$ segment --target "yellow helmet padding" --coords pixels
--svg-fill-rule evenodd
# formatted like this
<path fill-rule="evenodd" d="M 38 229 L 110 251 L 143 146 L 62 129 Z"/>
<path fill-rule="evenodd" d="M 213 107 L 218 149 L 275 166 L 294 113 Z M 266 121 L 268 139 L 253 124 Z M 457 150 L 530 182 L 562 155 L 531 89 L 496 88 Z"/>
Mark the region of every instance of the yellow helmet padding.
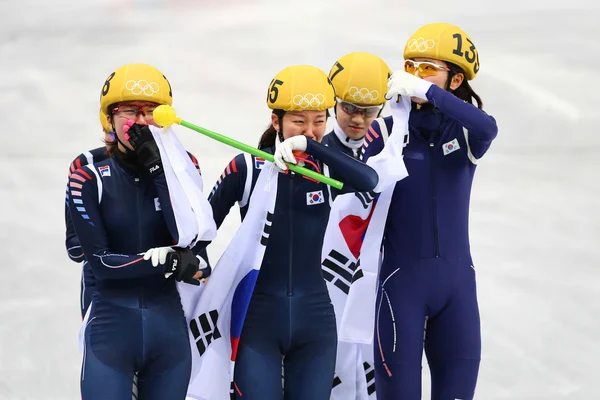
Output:
<path fill-rule="evenodd" d="M 107 78 L 101 92 L 100 101 L 101 110 L 107 114 L 109 105 L 125 101 L 132 101 L 137 100 L 153 102 L 159 104 L 163 104 L 172 105 L 172 94 L 170 84 L 164 75 L 156 68 L 152 66 L 144 64 L 129 64 L 121 67 L 111 74 Z"/>
<path fill-rule="evenodd" d="M 459 27 L 445 23 L 432 23 L 424 26 L 418 29 L 409 39 L 406 44 L 404 51 L 404 58 L 407 59 L 419 57 L 437 59 L 448 62 L 454 63 L 463 69 L 468 80 L 474 79 L 480 68 L 479 54 L 471 38 Z"/>
<path fill-rule="evenodd" d="M 101 110 L 100 110 L 99 114 L 99 118 L 103 129 L 105 133 L 108 133 L 112 132 L 112 128 L 110 124 L 108 123 L 106 114 Z"/>
<path fill-rule="evenodd" d="M 387 92 L 387 85 L 391 72 L 387 64 L 379 57 L 369 53 L 361 52 L 353 52 L 342 57 L 334 64 L 330 71 L 329 76 L 334 86 L 337 97 L 346 102 L 361 105 L 379 105 L 386 102 L 385 96 Z"/>
<path fill-rule="evenodd" d="M 310 110 L 321 111 L 329 109 L 335 105 L 335 92 L 332 84 L 325 72 L 314 66 L 300 65 L 296 65 L 287 67 L 279 72 L 271 82 L 268 89 L 267 98 L 268 107 L 272 109 L 281 109 L 285 111 L 303 111 Z"/>

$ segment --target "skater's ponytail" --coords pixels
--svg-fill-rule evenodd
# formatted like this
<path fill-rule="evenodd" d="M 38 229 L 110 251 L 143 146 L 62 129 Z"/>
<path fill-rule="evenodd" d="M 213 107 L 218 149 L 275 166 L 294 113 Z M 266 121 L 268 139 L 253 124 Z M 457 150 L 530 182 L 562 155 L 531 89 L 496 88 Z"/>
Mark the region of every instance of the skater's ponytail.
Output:
<path fill-rule="evenodd" d="M 447 85 L 449 86 L 454 76 L 460 73 L 465 77 L 459 87 L 453 90 L 447 89 L 451 92 L 457 97 L 471 104 L 474 104 L 473 100 L 477 101 L 477 106 L 480 110 L 484 107 L 481 99 L 477 93 L 473 90 L 468 81 L 464 72 L 460 67 L 455 64 L 449 62 L 445 62 L 450 70 L 448 74 L 448 81 Z"/>
<path fill-rule="evenodd" d="M 261 136 L 260 141 L 259 139 L 258 149 L 263 149 L 275 146 L 275 142 L 278 132 L 274 127 L 272 123 L 270 125 Z M 283 115 L 285 115 L 285 111 L 278 109 L 272 111 L 277 116 L 279 123 L 280 129 L 279 134 L 282 136 Z"/>

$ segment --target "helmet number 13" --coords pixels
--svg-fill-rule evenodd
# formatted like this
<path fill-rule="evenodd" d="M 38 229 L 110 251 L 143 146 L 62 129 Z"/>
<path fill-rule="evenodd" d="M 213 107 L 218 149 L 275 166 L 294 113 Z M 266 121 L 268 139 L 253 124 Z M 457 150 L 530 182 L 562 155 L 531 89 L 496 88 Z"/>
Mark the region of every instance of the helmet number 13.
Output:
<path fill-rule="evenodd" d="M 464 57 L 467 62 L 474 65 L 474 71 L 476 74 L 479 70 L 479 58 L 478 53 L 472 41 L 467 36 L 466 40 L 470 45 L 469 49 L 463 52 L 463 38 L 460 33 L 456 33 L 452 36 L 457 40 L 457 45 L 455 49 L 454 49 L 452 53 L 460 57 Z"/>

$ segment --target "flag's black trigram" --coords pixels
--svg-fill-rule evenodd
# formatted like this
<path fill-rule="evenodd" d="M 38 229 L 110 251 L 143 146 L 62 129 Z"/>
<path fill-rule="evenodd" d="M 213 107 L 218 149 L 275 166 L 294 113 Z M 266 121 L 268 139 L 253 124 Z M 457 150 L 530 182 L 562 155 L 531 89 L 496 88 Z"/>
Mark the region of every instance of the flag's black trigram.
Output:
<path fill-rule="evenodd" d="M 352 279 L 352 283 L 365 276 L 364 275 L 362 268 L 360 268 L 360 259 L 359 259 L 356 264 L 356 269 L 353 275 Z"/>
<path fill-rule="evenodd" d="M 363 365 L 365 372 L 366 379 L 367 383 L 367 389 L 369 396 L 373 394 L 376 390 L 375 385 L 375 379 L 374 368 L 369 363 L 365 362 L 364 361 Z"/>
<path fill-rule="evenodd" d="M 218 314 L 218 310 L 214 310 L 203 314 L 190 322 L 190 329 L 196 341 L 197 348 L 201 356 L 203 355 L 210 343 L 214 340 L 221 338 L 221 335 L 217 327 Z"/>
<path fill-rule="evenodd" d="M 359 279 L 363 276 L 363 271 L 359 268 L 360 264 L 360 260 L 356 262 L 350 262 L 350 260 L 342 254 L 335 250 L 332 250 L 322 263 L 322 271 L 325 279 L 348 295 L 351 283 Z"/>
<path fill-rule="evenodd" d="M 355 196 L 360 200 L 364 209 L 367 209 L 369 206 L 373 201 L 377 195 L 378 194 L 373 191 L 369 192 L 355 192 Z"/>
<path fill-rule="evenodd" d="M 267 214 L 265 224 L 263 228 L 263 233 L 261 239 L 261 245 L 265 246 L 267 245 L 271 230 L 273 218 L 273 214 L 269 212 L 267 212 Z"/>
<path fill-rule="evenodd" d="M 333 382 L 332 388 L 334 388 L 342 383 L 341 379 L 337 376 L 335 376 Z"/>

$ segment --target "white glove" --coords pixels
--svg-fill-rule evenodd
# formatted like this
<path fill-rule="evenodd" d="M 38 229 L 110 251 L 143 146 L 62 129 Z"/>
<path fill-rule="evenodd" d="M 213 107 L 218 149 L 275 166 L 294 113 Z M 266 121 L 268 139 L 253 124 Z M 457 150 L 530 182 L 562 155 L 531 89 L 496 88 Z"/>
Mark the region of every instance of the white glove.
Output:
<path fill-rule="evenodd" d="M 409 96 L 404 96 L 396 102 L 396 99 L 390 100 L 389 104 L 390 108 L 390 113 L 392 117 L 394 122 L 394 126 L 398 125 L 401 126 L 405 126 L 409 118 L 410 113 L 411 109 L 411 102 Z"/>
<path fill-rule="evenodd" d="M 298 135 L 287 139 L 280 143 L 278 139 L 276 139 L 276 149 L 274 155 L 274 163 L 280 170 L 286 171 L 289 167 L 284 163 L 287 162 L 294 164 L 297 164 L 297 161 L 292 152 L 295 150 L 300 151 L 306 151 L 307 147 L 307 140 L 306 136 L 302 135 Z"/>
<path fill-rule="evenodd" d="M 157 248 L 152 248 L 145 252 L 143 257 L 145 261 L 151 259 L 153 267 L 157 267 L 159 265 L 165 264 L 168 253 L 175 251 L 170 247 L 159 247 Z"/>
<path fill-rule="evenodd" d="M 417 97 L 428 101 L 426 94 L 429 89 L 433 84 L 432 83 L 420 78 L 405 71 L 396 71 L 390 78 L 388 82 L 388 92 L 387 97 L 394 100 L 397 99 L 398 95 L 402 96 Z"/>

